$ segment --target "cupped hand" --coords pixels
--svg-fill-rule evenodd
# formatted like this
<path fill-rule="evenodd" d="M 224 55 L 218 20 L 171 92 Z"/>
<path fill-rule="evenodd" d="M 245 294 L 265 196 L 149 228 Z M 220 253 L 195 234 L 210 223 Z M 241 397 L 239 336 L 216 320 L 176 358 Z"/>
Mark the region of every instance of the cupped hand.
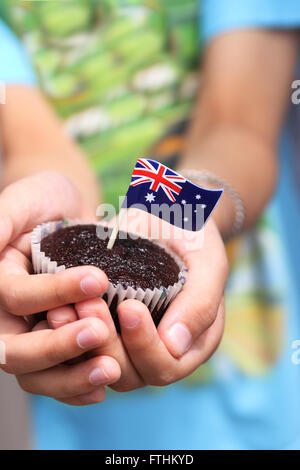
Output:
<path fill-rule="evenodd" d="M 181 379 L 190 374 L 210 357 L 216 349 L 221 339 L 224 327 L 225 312 L 224 305 L 224 290 L 228 272 L 228 265 L 223 242 L 214 221 L 210 219 L 203 230 L 188 237 L 177 228 L 172 228 L 169 237 L 162 241 L 181 257 L 188 269 L 187 282 L 167 310 L 156 329 L 148 308 L 141 302 L 134 300 L 125 300 L 119 304 L 118 313 L 122 335 L 118 335 L 106 303 L 99 298 L 76 303 L 74 309 L 64 310 L 58 309 L 48 312 L 49 322 L 55 329 L 59 324 L 53 322 L 61 321 L 60 325 L 78 318 L 95 317 L 101 319 L 109 329 L 109 338 L 103 347 L 97 348 L 92 354 L 99 355 L 103 354 L 113 357 L 121 366 L 121 378 L 110 386 L 117 391 L 128 391 L 147 385 L 167 385 Z M 143 224 L 148 218 L 141 213 L 139 227 L 135 216 L 134 221 L 134 232 L 138 231 L 145 236 L 149 230 L 149 224 Z M 127 221 L 125 229 L 130 230 L 131 224 Z"/>
<path fill-rule="evenodd" d="M 86 360 L 72 366 L 62 365 L 64 361 L 76 358 L 90 350 L 107 342 L 109 334 L 107 326 L 99 319 L 85 319 L 65 326 L 58 331 L 50 330 L 46 322 L 40 322 L 31 330 L 32 325 L 23 317 L 71 303 L 83 301 L 103 294 L 107 288 L 107 277 L 100 269 L 87 266 L 74 268 L 55 274 L 30 275 L 32 271 L 30 260 L 30 232 L 38 223 L 64 218 L 93 218 L 93 214 L 85 206 L 78 192 L 69 180 L 60 173 L 48 171 L 20 180 L 4 189 L 0 195 L 0 339 L 1 352 L 5 351 L 5 363 L 0 365 L 3 370 L 16 375 L 21 386 L 27 391 L 53 397 L 72 404 L 85 404 L 103 400 L 105 395 L 103 385 L 119 379 L 120 371 L 118 363 L 112 358 L 104 356 Z"/>

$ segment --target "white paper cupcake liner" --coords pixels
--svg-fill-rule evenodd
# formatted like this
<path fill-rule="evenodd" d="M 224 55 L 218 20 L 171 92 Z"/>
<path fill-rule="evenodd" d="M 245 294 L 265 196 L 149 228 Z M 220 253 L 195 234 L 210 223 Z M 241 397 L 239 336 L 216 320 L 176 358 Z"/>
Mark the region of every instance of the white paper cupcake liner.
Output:
<path fill-rule="evenodd" d="M 187 270 L 181 259 L 168 247 L 156 241 L 150 240 L 165 250 L 175 261 L 179 268 L 178 282 L 165 288 L 161 287 L 153 289 L 135 289 L 131 287 L 125 289 L 121 284 L 113 285 L 110 281 L 106 293 L 102 296 L 110 308 L 114 303 L 114 308 L 122 301 L 126 299 L 135 299 L 144 303 L 148 308 L 152 314 L 154 321 L 158 322 L 162 313 L 183 287 L 187 277 Z M 70 220 L 48 222 L 37 226 L 33 231 L 31 235 L 31 244 L 33 269 L 36 274 L 43 273 L 55 273 L 65 269 L 64 265 L 59 265 L 48 257 L 41 250 L 41 240 L 48 235 L 64 227 L 76 225 L 81 225 L 88 222 L 76 219 Z"/>

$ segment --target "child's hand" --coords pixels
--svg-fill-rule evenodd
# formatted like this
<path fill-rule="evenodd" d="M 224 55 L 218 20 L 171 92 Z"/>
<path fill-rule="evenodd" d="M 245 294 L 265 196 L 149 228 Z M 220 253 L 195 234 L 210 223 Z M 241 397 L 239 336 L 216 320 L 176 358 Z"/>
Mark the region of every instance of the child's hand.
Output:
<path fill-rule="evenodd" d="M 209 220 L 205 227 L 203 247 L 201 244 L 202 234 L 195 234 L 193 242 L 173 239 L 167 242 L 181 257 L 188 267 L 188 279 L 183 289 L 168 308 L 157 329 L 154 324 L 149 311 L 143 303 L 135 300 L 126 300 L 119 305 L 118 312 L 121 329 L 121 337 L 117 333 L 108 308 L 103 300 L 97 299 L 76 303 L 75 310 L 66 312 L 60 309 L 48 312 L 48 320 L 55 327 L 53 320 L 69 320 L 94 316 L 101 319 L 107 326 L 110 332 L 109 339 L 104 346 L 92 352 L 98 355 L 104 354 L 115 358 L 119 364 L 122 372 L 120 379 L 110 387 L 121 392 L 138 388 L 148 384 L 161 386 L 175 382 L 190 374 L 210 357 L 217 347 L 223 334 L 225 312 L 223 295 L 228 269 L 224 246 L 214 221 Z"/>
<path fill-rule="evenodd" d="M 109 333 L 108 328 L 100 319 L 92 318 L 74 322 L 56 330 L 51 330 L 46 325 L 40 324 L 30 331 L 28 323 L 22 318 L 11 315 L 4 310 L 0 308 L 0 317 L 1 333 L 0 337 L 2 356 L 5 348 L 5 364 L 1 364 L 2 370 L 15 375 L 20 385 L 26 392 L 53 397 L 58 400 L 73 405 L 85 405 L 103 401 L 105 397 L 104 385 L 110 384 L 120 378 L 120 368 L 117 362 L 112 358 L 104 355 L 80 362 L 74 365 L 64 365 L 63 362 L 80 356 L 90 350 L 105 344 L 108 339 Z"/>
<path fill-rule="evenodd" d="M 52 275 L 43 274 L 31 276 L 30 249 L 30 231 L 42 221 L 59 219 L 67 217 L 89 217 L 89 211 L 85 209 L 79 194 L 67 178 L 56 172 L 44 172 L 24 179 L 7 187 L 0 195 L 0 251 L 0 340 L 1 352 L 5 351 L 5 364 L 0 364 L 3 370 L 16 375 L 22 388 L 32 393 L 47 395 L 72 404 L 84 404 L 102 401 L 105 395 L 103 385 L 119 379 L 120 371 L 118 363 L 113 359 L 105 356 L 92 359 L 73 366 L 60 365 L 65 361 L 76 357 L 108 341 L 109 331 L 105 324 L 99 319 L 88 319 L 65 326 L 58 331 L 48 329 L 47 323 L 43 322 L 35 326 L 34 331 L 30 332 L 30 324 L 22 317 L 66 304 L 85 300 L 103 294 L 107 287 L 107 277 L 102 271 L 94 267 L 82 267 L 74 268 Z"/>

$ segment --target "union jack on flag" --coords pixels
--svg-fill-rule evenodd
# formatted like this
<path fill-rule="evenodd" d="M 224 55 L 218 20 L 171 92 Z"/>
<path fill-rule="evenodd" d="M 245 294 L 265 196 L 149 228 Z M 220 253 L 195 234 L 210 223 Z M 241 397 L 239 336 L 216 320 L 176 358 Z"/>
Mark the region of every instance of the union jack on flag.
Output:
<path fill-rule="evenodd" d="M 194 231 L 200 230 L 214 209 L 224 189 L 206 189 L 199 186 L 190 181 L 175 171 L 160 163 L 155 160 L 140 158 L 137 161 L 132 174 L 132 179 L 122 206 L 124 208 L 128 208 L 136 206 L 140 209 L 148 212 L 181 228 Z M 170 211 L 165 211 L 166 205 L 170 207 Z"/>
<path fill-rule="evenodd" d="M 130 185 L 134 187 L 141 184 L 151 182 L 149 189 L 155 192 L 160 188 L 164 191 L 167 197 L 174 203 L 177 202 L 173 194 L 179 195 L 182 189 L 176 182 L 185 182 L 186 180 L 184 177 L 173 171 L 164 165 L 155 161 L 144 159 L 138 159 L 132 174 L 132 181 Z"/>

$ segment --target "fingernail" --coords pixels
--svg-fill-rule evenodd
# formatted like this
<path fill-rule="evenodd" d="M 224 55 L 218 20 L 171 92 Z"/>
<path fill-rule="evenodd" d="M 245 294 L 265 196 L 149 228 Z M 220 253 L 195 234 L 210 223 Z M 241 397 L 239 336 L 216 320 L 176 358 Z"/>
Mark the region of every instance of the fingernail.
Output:
<path fill-rule="evenodd" d="M 50 320 L 49 323 L 55 328 L 57 328 L 68 323 L 70 323 L 70 321 L 69 320 L 61 321 L 54 320 Z"/>
<path fill-rule="evenodd" d="M 80 285 L 81 290 L 87 295 L 90 296 L 97 296 L 101 294 L 102 292 L 102 284 L 95 277 L 91 275 L 87 275 L 81 280 Z"/>
<path fill-rule="evenodd" d="M 134 328 L 138 325 L 140 320 L 138 315 L 137 315 L 133 312 L 126 312 L 126 314 L 121 316 L 121 326 L 129 329 Z"/>
<path fill-rule="evenodd" d="M 88 349 L 99 346 L 99 339 L 95 332 L 91 329 L 90 328 L 86 328 L 79 332 L 77 336 L 77 342 L 78 346 L 82 349 Z"/>
<path fill-rule="evenodd" d="M 190 348 L 192 339 L 191 334 L 188 328 L 182 323 L 176 323 L 168 330 L 169 341 L 175 353 L 179 356 L 181 356 Z"/>
<path fill-rule="evenodd" d="M 89 378 L 89 380 L 92 385 L 100 385 L 108 382 L 109 381 L 109 377 L 102 366 L 96 368 L 90 373 Z"/>

